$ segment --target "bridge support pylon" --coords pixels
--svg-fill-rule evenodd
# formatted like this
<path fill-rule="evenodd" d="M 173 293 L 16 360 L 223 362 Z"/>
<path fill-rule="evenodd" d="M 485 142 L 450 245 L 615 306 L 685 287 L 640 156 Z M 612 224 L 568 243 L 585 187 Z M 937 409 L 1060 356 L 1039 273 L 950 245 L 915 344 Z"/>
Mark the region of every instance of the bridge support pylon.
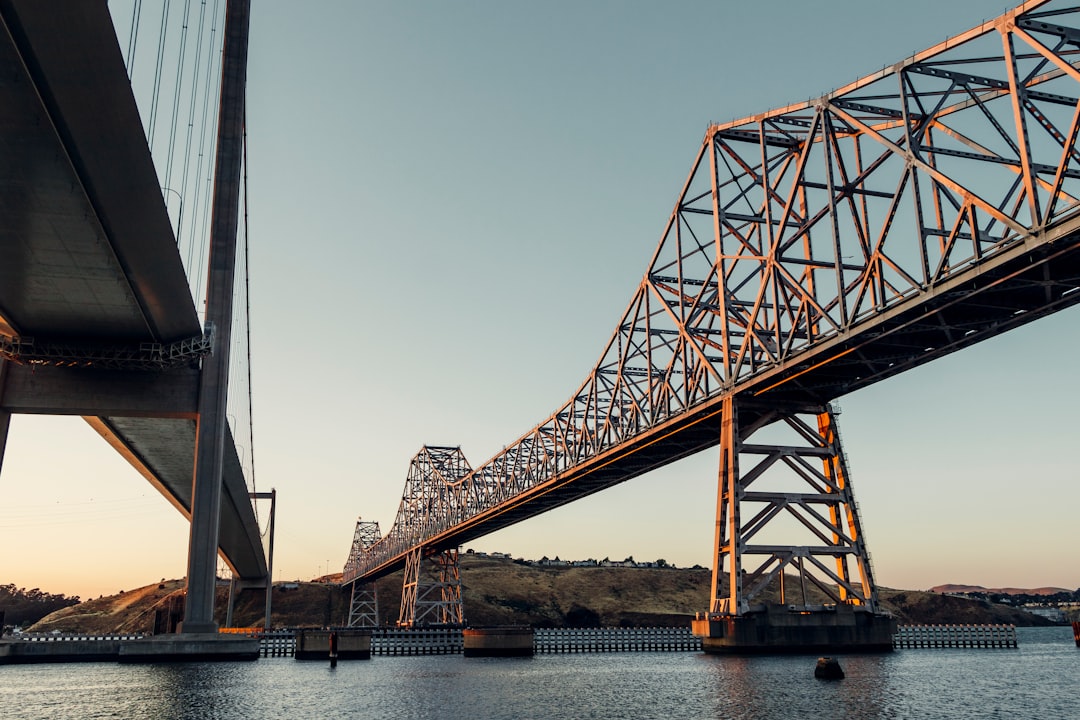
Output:
<path fill-rule="evenodd" d="M 457 548 L 431 552 L 422 546 L 417 546 L 407 554 L 398 625 L 402 627 L 414 627 L 435 625 L 444 626 L 464 626 L 459 567 L 459 552 Z"/>
<path fill-rule="evenodd" d="M 243 122 L 244 116 L 250 0 L 227 0 L 226 17 L 211 228 L 206 307 L 206 322 L 216 333 L 214 352 L 203 360 L 201 369 L 192 494 L 185 616 L 177 631 L 184 634 L 215 634 L 218 630 L 214 610 L 227 412 L 228 379 L 236 254 Z"/>
<path fill-rule="evenodd" d="M 364 582 L 353 580 L 351 586 L 349 613 L 346 624 L 350 628 L 372 628 L 379 626 L 379 618 L 377 589 L 374 581 Z M 352 577 L 365 554 L 370 548 L 382 539 L 378 521 L 364 521 L 358 517 L 351 549 L 342 576 Z"/>
<path fill-rule="evenodd" d="M 749 405 L 741 423 L 738 398 L 728 397 L 723 403 L 711 607 L 694 621 L 694 633 L 702 636 L 705 652 L 811 652 L 852 650 L 891 651 L 896 621 L 878 611 L 877 593 L 836 419 L 839 412 L 832 406 L 776 410 Z"/>

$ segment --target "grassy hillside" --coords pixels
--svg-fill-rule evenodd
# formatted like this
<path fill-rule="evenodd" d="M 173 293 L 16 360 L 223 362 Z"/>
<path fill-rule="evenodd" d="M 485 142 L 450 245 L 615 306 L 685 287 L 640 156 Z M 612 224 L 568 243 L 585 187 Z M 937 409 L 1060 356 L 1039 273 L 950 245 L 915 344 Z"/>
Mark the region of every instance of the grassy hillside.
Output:
<path fill-rule="evenodd" d="M 687 625 L 695 613 L 708 607 L 710 570 L 675 569 L 535 567 L 506 560 L 463 555 L 460 562 L 465 619 L 471 625 L 527 624 L 540 627 L 599 625 L 662 626 Z M 157 609 L 180 609 L 183 582 L 174 580 L 65 608 L 43 619 L 31 629 L 35 631 L 126 632 L 150 632 Z M 882 605 L 903 623 L 1009 623 L 1019 625 L 1048 624 L 1043 619 L 1010 607 L 930 593 L 882 589 Z M 272 625 L 284 627 L 341 625 L 347 619 L 349 594 L 331 582 L 313 582 L 285 589 L 279 584 L 272 597 Z M 233 626 L 262 626 L 266 599 L 262 590 L 247 590 L 237 594 Z M 398 618 L 402 578 L 400 573 L 379 580 L 380 622 L 391 626 Z M 218 590 L 219 623 L 224 624 L 228 588 L 224 583 Z M 821 602 L 823 598 L 811 596 L 810 602 Z"/>

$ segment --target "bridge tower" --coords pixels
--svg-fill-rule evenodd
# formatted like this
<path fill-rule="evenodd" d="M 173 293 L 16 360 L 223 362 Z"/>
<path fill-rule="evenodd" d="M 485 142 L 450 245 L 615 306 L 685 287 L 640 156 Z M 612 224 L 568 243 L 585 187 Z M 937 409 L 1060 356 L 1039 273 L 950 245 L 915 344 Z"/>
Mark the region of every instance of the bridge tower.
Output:
<path fill-rule="evenodd" d="M 214 606 L 225 445 L 229 358 L 233 304 L 245 108 L 250 0 L 229 0 L 226 5 L 225 35 L 220 96 L 216 166 L 211 226 L 206 308 L 207 325 L 216 333 L 216 351 L 204 359 L 200 375 L 200 388 L 195 447 L 185 614 L 179 629 L 181 633 L 216 633 L 219 627 L 214 619 Z"/>
<path fill-rule="evenodd" d="M 419 531 L 429 535 L 444 526 L 449 526 L 460 511 L 460 483 L 473 470 L 459 447 L 425 445 L 411 462 L 395 528 L 408 532 Z M 423 543 L 413 546 L 406 558 L 398 626 L 411 627 L 428 624 L 449 625 L 463 625 L 458 547 L 438 547 Z"/>
<path fill-rule="evenodd" d="M 379 618 L 377 588 L 375 582 L 365 582 L 353 582 L 351 588 L 349 616 L 347 622 L 347 627 L 378 627 Z M 351 550 L 345 569 L 346 574 L 356 568 L 362 555 L 366 551 L 382 538 L 378 521 L 364 521 L 358 517 Z"/>
<path fill-rule="evenodd" d="M 343 583 L 352 585 L 348 626 L 375 626 L 378 622 L 377 599 L 373 582 L 358 580 L 372 565 L 377 565 L 387 547 L 407 549 L 398 626 L 405 627 L 429 625 L 460 626 L 464 624 L 459 565 L 459 551 L 456 545 L 434 542 L 414 542 L 417 537 L 431 538 L 452 525 L 467 509 L 461 482 L 473 471 L 459 447 L 425 445 L 411 461 L 405 488 L 393 527 L 387 536 L 382 537 L 377 523 L 358 520 L 349 557 L 343 571 Z"/>
<path fill-rule="evenodd" d="M 727 396 L 722 404 L 720 458 L 711 605 L 709 612 L 695 621 L 694 628 L 707 652 L 742 652 L 797 647 L 803 650 L 849 648 L 889 650 L 896 622 L 878 612 L 877 592 L 837 422 L 839 408 L 835 404 L 796 408 L 756 408 L 749 423 L 739 423 L 740 399 Z"/>

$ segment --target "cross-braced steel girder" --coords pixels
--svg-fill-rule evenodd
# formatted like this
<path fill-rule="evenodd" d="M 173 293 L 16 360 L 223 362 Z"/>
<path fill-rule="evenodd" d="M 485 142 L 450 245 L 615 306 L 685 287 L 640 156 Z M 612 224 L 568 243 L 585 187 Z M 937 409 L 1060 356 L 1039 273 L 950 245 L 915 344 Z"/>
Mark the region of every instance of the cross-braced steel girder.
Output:
<path fill-rule="evenodd" d="M 420 546 L 409 554 L 406 562 L 401 606 L 398 625 L 402 627 L 419 627 L 435 625 L 460 627 L 464 624 L 459 565 L 459 554 L 457 548 L 430 553 Z"/>
<path fill-rule="evenodd" d="M 346 627 L 363 628 L 373 628 L 379 626 L 379 612 L 377 586 L 373 581 L 369 583 L 353 583 L 350 596 L 349 614 Z"/>
<path fill-rule="evenodd" d="M 799 411 L 774 409 L 758 414 L 750 424 L 739 423 L 739 399 L 729 398 L 724 400 L 721 430 L 715 558 L 713 573 L 711 611 L 719 614 L 742 615 L 768 599 L 802 611 L 830 604 L 854 604 L 876 613 L 877 594 L 834 411 L 831 407 L 804 408 Z M 780 437 L 759 443 L 750 442 L 754 435 L 770 433 Z M 798 585 L 789 587 L 792 578 Z"/>
<path fill-rule="evenodd" d="M 721 407 L 730 398 L 753 398 L 765 407 L 815 406 L 1080 302 L 1080 23 L 1080 7 L 1058 0 L 1030 0 L 1012 11 L 815 100 L 709 127 L 646 271 L 594 368 L 565 404 L 486 463 L 472 470 L 459 466 L 446 484 L 407 490 L 393 530 L 366 555 L 355 576 L 377 576 L 397 569 L 418 546 L 451 547 L 718 444 Z"/>

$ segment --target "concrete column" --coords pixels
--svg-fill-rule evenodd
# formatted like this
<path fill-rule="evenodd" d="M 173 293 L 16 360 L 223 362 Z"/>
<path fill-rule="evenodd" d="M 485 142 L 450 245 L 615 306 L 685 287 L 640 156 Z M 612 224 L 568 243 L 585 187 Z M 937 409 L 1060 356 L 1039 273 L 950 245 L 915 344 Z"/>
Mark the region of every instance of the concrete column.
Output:
<path fill-rule="evenodd" d="M 227 0 L 218 135 L 207 291 L 206 321 L 214 330 L 214 352 L 203 361 L 200 386 L 199 415 L 197 422 L 185 615 L 178 631 L 182 633 L 217 633 L 218 626 L 214 619 L 214 606 L 223 467 L 230 346 L 243 132 L 250 1 L 246 0 Z"/>

